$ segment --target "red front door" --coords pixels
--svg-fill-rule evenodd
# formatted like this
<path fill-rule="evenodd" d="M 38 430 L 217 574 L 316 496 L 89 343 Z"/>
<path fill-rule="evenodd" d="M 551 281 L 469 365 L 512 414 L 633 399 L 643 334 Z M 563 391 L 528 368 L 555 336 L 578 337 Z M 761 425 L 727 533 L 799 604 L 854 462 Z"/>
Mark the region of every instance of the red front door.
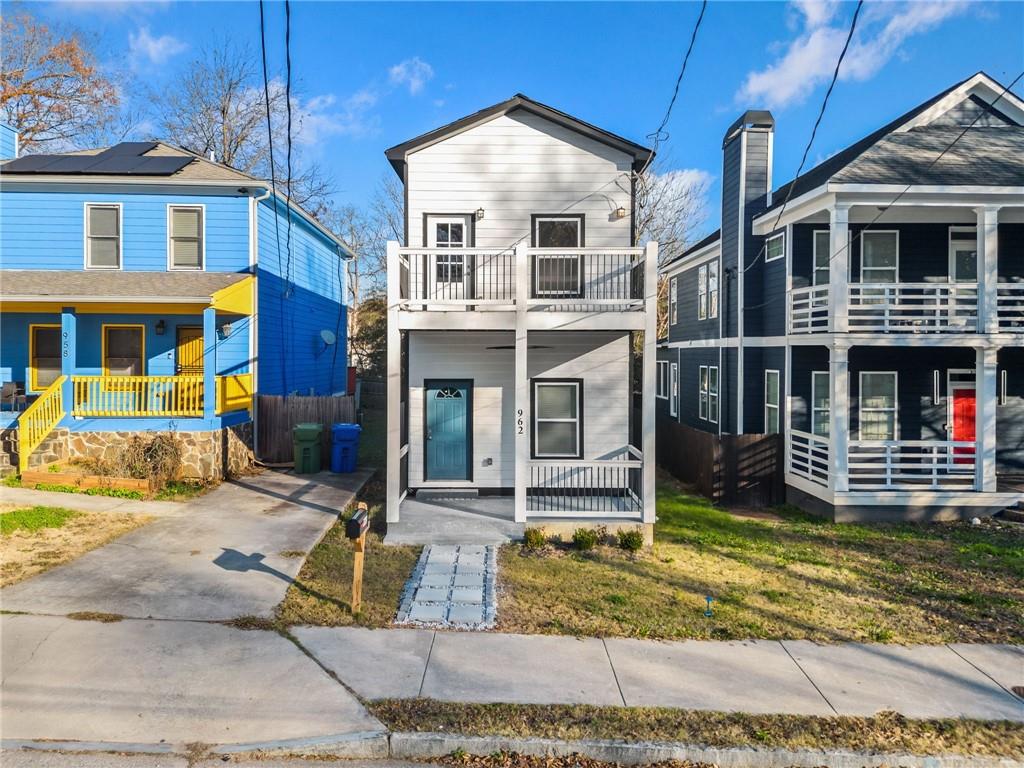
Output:
<path fill-rule="evenodd" d="M 976 438 L 975 424 L 976 408 L 976 396 L 975 389 L 962 387 L 953 390 L 953 434 L 952 439 L 957 442 L 974 442 Z M 954 456 L 960 455 L 963 457 L 954 459 L 956 463 L 972 463 L 975 449 L 963 447 L 954 449 Z"/>

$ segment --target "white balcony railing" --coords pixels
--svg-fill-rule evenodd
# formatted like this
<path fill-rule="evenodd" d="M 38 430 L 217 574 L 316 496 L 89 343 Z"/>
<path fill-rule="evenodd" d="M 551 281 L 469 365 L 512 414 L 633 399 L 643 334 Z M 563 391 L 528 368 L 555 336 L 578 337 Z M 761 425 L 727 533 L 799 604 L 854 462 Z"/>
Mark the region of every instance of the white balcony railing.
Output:
<path fill-rule="evenodd" d="M 796 430 L 790 430 L 789 453 L 788 464 L 790 473 L 823 486 L 828 487 L 830 461 L 830 443 L 828 438 Z"/>
<path fill-rule="evenodd" d="M 848 288 L 847 329 L 853 333 L 972 333 L 978 331 L 978 287 L 976 283 L 851 283 Z M 828 332 L 831 328 L 829 319 L 832 311 L 829 287 L 824 285 L 795 289 L 790 292 L 790 332 L 795 334 Z M 1024 291 L 1016 295 L 1007 289 L 1006 298 L 1008 316 L 1016 305 L 1014 295 L 1020 297 L 1019 311 L 1024 314 Z"/>
<path fill-rule="evenodd" d="M 976 444 L 972 442 L 899 440 L 901 441 L 851 441 L 849 448 L 849 487 L 851 491 L 896 490 L 972 490 L 975 486 L 975 458 Z"/>
<path fill-rule="evenodd" d="M 997 289 L 997 306 L 998 326 L 1000 331 L 1020 333 L 1024 331 L 1024 281 L 1015 283 L 999 283 Z"/>
<path fill-rule="evenodd" d="M 454 309 L 503 310 L 513 309 L 524 293 L 531 310 L 582 312 L 642 310 L 645 306 L 644 281 L 646 258 L 645 248 L 589 248 L 567 249 L 528 248 L 522 247 L 505 249 L 461 248 L 398 248 L 398 302 L 403 309 Z M 524 290 L 517 288 L 518 258 L 527 261 L 528 281 Z"/>
<path fill-rule="evenodd" d="M 530 460 L 529 465 L 529 484 L 527 492 L 527 513 L 532 517 L 611 517 L 641 520 L 643 508 L 643 457 L 641 452 L 632 446 L 628 446 L 618 454 L 601 460 Z"/>

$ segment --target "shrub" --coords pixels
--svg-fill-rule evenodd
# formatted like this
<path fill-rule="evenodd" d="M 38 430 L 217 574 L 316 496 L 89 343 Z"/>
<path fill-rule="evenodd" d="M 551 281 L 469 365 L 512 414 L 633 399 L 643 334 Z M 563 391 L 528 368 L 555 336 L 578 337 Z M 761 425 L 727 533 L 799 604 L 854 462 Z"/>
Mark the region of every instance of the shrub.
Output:
<path fill-rule="evenodd" d="M 581 551 L 588 551 L 594 549 L 600 542 L 600 536 L 598 531 L 594 529 L 584 528 L 579 528 L 574 531 L 572 539 L 575 547 Z"/>
<path fill-rule="evenodd" d="M 152 479 L 162 483 L 175 478 L 180 474 L 181 464 L 181 448 L 176 438 L 171 435 L 157 434 L 148 440 L 138 435 L 132 436 L 122 448 L 115 463 L 119 465 L 119 475 L 140 479 Z"/>
<path fill-rule="evenodd" d="M 631 529 L 619 529 L 617 533 L 618 543 L 621 548 L 630 552 L 636 552 L 642 549 L 644 545 L 643 531 L 637 528 Z"/>
<path fill-rule="evenodd" d="M 538 550 L 543 548 L 546 544 L 546 538 L 541 528 L 533 527 L 527 527 L 524 531 L 524 548 L 531 550 Z"/>
<path fill-rule="evenodd" d="M 79 489 L 77 486 L 63 484 L 41 483 L 37 483 L 35 486 L 35 490 L 68 493 L 77 493 Z"/>

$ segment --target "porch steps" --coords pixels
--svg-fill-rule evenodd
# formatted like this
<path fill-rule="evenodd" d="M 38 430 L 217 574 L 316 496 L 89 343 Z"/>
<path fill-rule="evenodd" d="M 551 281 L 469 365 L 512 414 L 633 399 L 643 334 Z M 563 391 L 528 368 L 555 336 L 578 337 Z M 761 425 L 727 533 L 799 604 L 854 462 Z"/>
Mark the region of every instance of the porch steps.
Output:
<path fill-rule="evenodd" d="M 28 463 L 28 468 L 35 468 L 58 461 L 65 461 L 68 456 L 68 446 L 69 430 L 61 427 L 52 431 L 29 456 Z M 17 426 L 13 425 L 0 433 L 0 479 L 17 473 L 20 447 Z"/>
<path fill-rule="evenodd" d="M 421 489 L 416 490 L 415 497 L 418 501 L 427 502 L 464 499 L 474 499 L 479 497 L 479 490 L 474 488 L 432 489 Z"/>

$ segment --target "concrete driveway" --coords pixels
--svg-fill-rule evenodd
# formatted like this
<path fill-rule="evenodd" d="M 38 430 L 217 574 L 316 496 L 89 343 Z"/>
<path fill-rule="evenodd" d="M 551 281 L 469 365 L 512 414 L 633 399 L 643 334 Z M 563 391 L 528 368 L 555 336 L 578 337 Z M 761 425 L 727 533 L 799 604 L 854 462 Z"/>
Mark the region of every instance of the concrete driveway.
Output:
<path fill-rule="evenodd" d="M 269 471 L 255 476 L 231 481 L 183 506 L 182 513 L 163 517 L 63 566 L 3 590 L 2 600 L 5 611 L 64 615 L 75 612 L 94 611 L 138 618 L 207 620 L 222 621 L 244 616 L 269 616 L 284 596 L 290 582 L 297 574 L 306 555 L 370 475 L 365 471 L 348 475 L 325 473 L 308 476 Z"/>

